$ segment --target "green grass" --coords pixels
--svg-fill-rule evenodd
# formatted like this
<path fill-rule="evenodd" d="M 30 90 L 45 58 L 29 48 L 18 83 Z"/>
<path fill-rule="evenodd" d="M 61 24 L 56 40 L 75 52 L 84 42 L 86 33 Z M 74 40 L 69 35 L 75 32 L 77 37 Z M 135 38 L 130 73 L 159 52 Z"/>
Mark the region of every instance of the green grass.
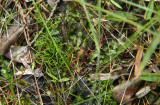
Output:
<path fill-rule="evenodd" d="M 34 34 L 40 37 L 36 41 L 32 46 L 36 53 L 33 65 L 33 68 L 38 65 L 42 68 L 45 78 L 47 82 L 45 87 L 48 92 L 50 97 L 54 98 L 55 104 L 61 104 L 68 103 L 73 100 L 71 98 L 65 99 L 66 96 L 72 96 L 76 98 L 72 104 L 77 105 L 86 102 L 89 104 L 116 104 L 116 102 L 113 98 L 112 93 L 113 85 L 113 81 L 109 80 L 101 81 L 100 79 L 96 80 L 92 80 L 87 76 L 91 73 L 109 73 L 111 69 L 115 69 L 120 65 L 124 64 L 125 60 L 125 54 L 127 55 L 126 59 L 128 60 L 135 59 L 136 54 L 135 49 L 139 49 L 139 46 L 144 46 L 143 58 L 142 59 L 139 70 L 141 71 L 140 79 L 156 83 L 160 81 L 159 73 L 142 73 L 145 68 L 149 67 L 148 62 L 151 59 L 157 60 L 155 58 L 159 59 L 159 56 L 154 54 L 159 53 L 158 48 L 160 41 L 159 20 L 160 14 L 159 10 L 159 6 L 152 0 L 147 4 L 144 5 L 144 2 L 138 4 L 133 2 L 124 0 L 118 1 L 114 0 L 108 1 L 101 5 L 102 0 L 96 1 L 92 4 L 87 2 L 84 0 L 74 0 L 73 4 L 68 3 L 66 9 L 63 13 L 59 11 L 56 11 L 53 17 L 46 23 L 49 14 L 50 9 L 41 4 L 36 5 L 35 0 L 33 0 L 32 6 L 35 5 L 35 15 L 32 15 L 35 21 L 36 28 Z M 7 69 L 8 61 L 1 57 L 0 63 L 1 67 L 2 80 L 6 81 L 1 84 L 1 88 L 2 87 L 9 82 L 9 87 L 8 87 L 11 92 L 11 96 L 7 96 L 7 94 L 4 95 L 13 102 L 15 101 L 17 97 L 15 93 L 15 88 L 16 84 L 12 82 L 14 78 L 14 75 L 9 73 L 15 71 L 15 68 Z M 72 88 L 76 81 L 75 74 L 79 75 L 84 76 L 87 82 L 87 88 L 89 88 L 91 95 L 86 99 L 73 93 L 72 92 Z M 8 11 L 12 14 L 6 19 L 5 23 L 0 23 L 10 26 L 13 14 L 18 15 L 14 12 L 15 4 L 13 10 Z M 67 32 L 63 36 L 62 26 L 65 26 Z M 112 9 L 114 8 L 114 12 L 107 9 L 106 10 L 105 3 Z M 126 2 L 129 7 L 124 13 L 124 6 Z M 151 43 L 147 41 L 148 35 L 150 35 L 152 39 Z M 21 100 L 24 104 L 27 102 L 23 96 Z M 97 24 L 92 20 L 97 17 Z M 100 19 L 109 20 L 105 23 Z M 136 10 L 130 11 L 131 7 Z M 34 35 L 30 38 L 36 39 Z M 4 27 L 1 33 L 5 32 Z M 26 41 L 22 44 L 26 46 Z M 4 93 L 3 88 L 0 92 Z M 154 79 L 150 79 L 153 75 Z M 132 32 L 126 29 L 131 29 Z M 119 12 L 117 8 L 121 9 Z M 39 31 L 43 28 L 42 32 Z M 12 101 L 11 97 L 14 97 Z M 42 10 L 45 11 L 43 14 Z M 137 16 L 142 15 L 143 17 Z M 0 13 L 3 15 L 5 13 Z M 1 17 L 0 18 L 3 19 L 2 15 Z M 145 22 L 142 21 L 143 18 Z M 53 86 L 51 89 L 51 84 Z"/>
<path fill-rule="evenodd" d="M 131 37 L 126 39 L 128 40 L 125 42 L 119 41 L 119 46 L 120 44 L 122 49 L 117 52 L 111 60 L 110 62 L 115 60 L 118 56 L 126 50 L 131 48 L 134 41 L 141 35 L 146 32 L 150 33 L 154 35 L 152 42 L 147 50 L 143 60 L 142 61 L 140 70 L 141 69 L 142 71 L 150 58 L 153 52 L 156 48 L 156 47 L 159 43 L 159 32 L 154 31 L 150 30 L 150 27 L 153 22 L 158 19 L 159 15 L 160 14 L 156 11 L 152 9 L 146 8 L 148 7 L 139 6 L 133 3 L 129 2 L 132 5 L 138 6 L 140 8 L 145 9 L 143 10 L 149 11 L 148 14 L 154 13 L 158 15 L 153 16 L 155 17 L 151 19 L 146 24 L 142 26 L 141 24 L 128 19 L 127 17 L 120 15 L 122 14 L 117 14 L 101 8 L 101 1 L 99 1 L 98 6 L 99 7 L 90 4 L 83 1 L 76 1 L 79 2 L 82 6 L 83 8 L 87 18 L 87 20 L 89 24 L 89 28 L 91 32 L 90 38 L 91 37 L 95 44 L 95 49 L 96 49 L 94 54 L 96 55 L 97 61 L 96 72 L 99 72 L 100 70 L 100 59 L 101 59 L 103 55 L 100 55 L 101 51 L 100 50 L 100 42 L 101 28 L 101 24 L 100 20 L 102 12 L 103 13 L 105 13 L 110 16 L 110 15 L 114 17 L 115 18 L 119 19 L 119 21 L 123 21 L 137 27 L 137 31 L 130 36 Z M 91 16 L 89 11 L 88 11 L 86 6 L 92 7 L 94 11 L 95 10 L 98 11 L 98 27 L 97 29 L 95 28 L 91 19 Z M 51 35 L 49 30 L 42 17 L 40 16 L 43 21 L 43 23 L 52 41 L 56 50 L 60 55 L 60 56 L 63 60 L 65 62 L 64 58 L 61 53 L 62 52 L 61 49 L 58 48 L 56 43 L 54 39 Z M 100 92 L 102 87 L 101 81 L 99 79 L 98 83 L 95 80 L 93 83 L 93 88 L 91 89 L 94 93 L 97 84 L 100 84 L 98 89 L 100 94 Z M 103 95 L 99 97 L 100 98 L 93 96 L 93 98 L 88 100 L 90 100 L 90 101 L 95 98 L 99 104 L 99 102 L 102 102 L 101 98 Z M 67 63 L 65 63 L 66 68 L 67 67 L 71 74 L 72 75 Z M 146 15 L 148 20 L 150 18 L 147 16 L 147 12 L 146 11 L 145 17 Z M 108 98 L 104 98 L 104 102 L 105 104 L 105 99 L 108 100 L 106 99 Z M 101 70 L 105 69 L 105 67 L 101 69 Z M 107 87 L 105 93 L 107 93 Z M 85 101 L 83 101 L 79 103 L 83 103 Z M 106 86 L 108 83 L 109 82 L 106 82 Z M 149 15 L 150 17 L 152 16 L 150 15 Z M 107 64 L 108 65 L 109 61 Z M 153 8 L 152 6 L 151 8 Z M 57 66 L 59 66 L 58 64 Z M 104 96 L 106 97 L 106 95 Z M 40 15 L 40 12 L 39 13 Z"/>

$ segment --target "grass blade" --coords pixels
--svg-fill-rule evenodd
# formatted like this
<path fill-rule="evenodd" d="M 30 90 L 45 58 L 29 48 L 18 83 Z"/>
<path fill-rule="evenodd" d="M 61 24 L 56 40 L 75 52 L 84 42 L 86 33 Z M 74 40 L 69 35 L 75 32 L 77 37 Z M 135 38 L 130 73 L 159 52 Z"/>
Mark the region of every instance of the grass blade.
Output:
<path fill-rule="evenodd" d="M 160 73 L 142 73 L 140 77 L 140 79 L 153 82 L 160 82 Z"/>
<path fill-rule="evenodd" d="M 156 32 L 158 33 L 154 35 L 156 36 L 154 36 L 152 41 L 147 50 L 145 56 L 144 56 L 140 65 L 140 71 L 142 72 L 148 62 L 152 55 L 155 50 L 160 42 L 160 31 L 158 32 Z"/>
<path fill-rule="evenodd" d="M 152 13 L 152 11 L 146 10 L 144 17 L 147 21 L 148 20 L 151 19 Z M 154 0 L 150 0 L 148 6 L 149 9 L 153 10 L 154 6 Z"/>

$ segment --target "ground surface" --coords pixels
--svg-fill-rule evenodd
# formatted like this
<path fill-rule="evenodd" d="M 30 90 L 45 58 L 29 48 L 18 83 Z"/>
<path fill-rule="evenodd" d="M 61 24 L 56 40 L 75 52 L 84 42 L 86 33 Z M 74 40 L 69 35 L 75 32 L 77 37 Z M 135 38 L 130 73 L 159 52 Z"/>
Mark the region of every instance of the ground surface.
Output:
<path fill-rule="evenodd" d="M 135 0 L 133 1 L 117 0 L 52 0 L 0 0 L 0 54 L 0 102 L 2 105 L 9 104 L 20 104 L 63 105 L 96 105 L 100 104 L 104 105 L 109 104 L 113 105 L 118 104 L 160 104 L 160 95 L 159 91 L 160 87 L 159 81 L 160 81 L 159 71 L 160 65 L 160 12 L 160 8 L 159 1 L 155 1 Z"/>

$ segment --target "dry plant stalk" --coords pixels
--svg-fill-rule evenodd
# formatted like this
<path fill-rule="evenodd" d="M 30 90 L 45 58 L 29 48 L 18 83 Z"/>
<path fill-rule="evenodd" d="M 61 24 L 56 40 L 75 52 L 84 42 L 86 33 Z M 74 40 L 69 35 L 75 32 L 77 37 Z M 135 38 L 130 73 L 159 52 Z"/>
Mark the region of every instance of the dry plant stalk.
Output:
<path fill-rule="evenodd" d="M 13 0 L 15 3 L 17 7 L 22 18 L 22 20 L 25 26 L 26 25 L 27 25 L 27 23 L 25 19 L 25 15 L 23 14 L 23 10 L 20 3 L 16 0 Z M 31 38 L 30 40 L 29 30 L 28 26 L 25 27 L 25 28 L 27 32 L 26 31 L 27 37 L 27 42 L 30 46 L 30 42 Z"/>
<path fill-rule="evenodd" d="M 30 10 L 28 11 L 24 18 L 26 18 L 30 13 L 34 8 L 35 10 L 35 6 L 32 7 L 28 9 Z M 43 0 L 39 0 L 41 1 L 36 2 L 36 5 L 40 4 Z"/>
<path fill-rule="evenodd" d="M 143 46 L 140 46 L 137 52 L 136 58 L 135 61 L 135 67 L 134 72 L 135 78 L 138 78 L 139 77 L 141 73 L 139 67 L 140 69 L 140 63 L 142 58 L 143 52 Z"/>

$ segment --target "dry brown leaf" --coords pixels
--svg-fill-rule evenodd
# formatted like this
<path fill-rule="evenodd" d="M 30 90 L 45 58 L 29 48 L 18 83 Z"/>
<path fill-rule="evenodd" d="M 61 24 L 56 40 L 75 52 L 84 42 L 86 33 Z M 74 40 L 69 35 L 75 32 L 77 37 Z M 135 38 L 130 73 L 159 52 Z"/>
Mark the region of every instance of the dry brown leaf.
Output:
<path fill-rule="evenodd" d="M 140 71 L 139 66 L 140 68 L 140 63 L 142 58 L 143 52 L 143 46 L 140 46 L 137 52 L 136 58 L 135 61 L 135 65 L 134 74 L 137 79 L 139 77 L 141 72 Z"/>
<path fill-rule="evenodd" d="M 93 25 L 97 25 L 99 20 L 98 19 L 99 18 L 92 18 L 92 22 L 95 24 Z M 103 19 L 100 19 L 101 22 L 104 23 L 109 23 L 111 21 L 101 18 Z"/>
<path fill-rule="evenodd" d="M 156 88 L 158 83 L 152 83 L 150 84 L 146 86 L 145 86 L 138 91 L 137 91 L 135 95 L 137 98 L 141 98 L 147 95 L 150 91 L 155 89 Z"/>
<path fill-rule="evenodd" d="M 10 49 L 11 47 L 11 51 L 7 52 L 5 55 L 6 57 L 13 60 L 14 61 L 21 63 L 23 63 L 24 66 L 31 63 L 32 59 L 31 57 L 28 57 L 28 53 L 30 56 L 29 50 L 27 46 L 11 46 Z M 32 56 L 34 55 L 32 54 L 34 54 L 32 50 L 30 51 Z"/>
<path fill-rule="evenodd" d="M 127 103 L 127 102 L 131 101 L 133 96 L 141 84 L 143 82 L 141 81 L 136 82 L 137 80 L 138 79 L 134 79 L 128 82 L 129 81 L 127 81 L 121 84 L 120 84 L 113 88 L 113 95 L 115 99 L 118 103 L 120 103 L 123 97 L 123 103 Z M 124 98 L 123 96 L 124 93 Z"/>
<path fill-rule="evenodd" d="M 3 55 L 8 51 L 9 47 L 17 41 L 18 37 L 23 31 L 24 27 L 20 26 L 13 26 L 8 29 L 8 34 L 4 34 L 0 40 L 0 54 Z"/>
<path fill-rule="evenodd" d="M 57 5 L 57 3 L 61 0 L 47 0 L 47 2 L 51 7 L 55 7 L 53 6 Z"/>
<path fill-rule="evenodd" d="M 150 86 L 146 86 L 142 88 L 137 92 L 136 92 L 135 96 L 138 98 L 142 98 L 143 97 L 151 91 L 151 87 Z"/>
<path fill-rule="evenodd" d="M 94 79 L 98 80 L 100 77 L 100 80 L 107 80 L 112 78 L 110 74 L 111 73 L 99 73 L 101 74 L 98 73 L 96 74 L 91 74 L 89 75 L 91 79 L 92 80 L 96 80 Z"/>
<path fill-rule="evenodd" d="M 25 2 L 31 2 L 33 0 L 25 0 Z"/>
<path fill-rule="evenodd" d="M 15 76 L 24 75 L 34 75 L 35 77 L 39 77 L 43 76 L 42 69 L 39 68 L 32 70 L 29 66 L 28 64 L 28 68 L 27 66 L 24 71 L 17 71 L 15 74 Z"/>
<path fill-rule="evenodd" d="M 96 79 L 97 81 L 99 78 L 100 76 L 100 80 L 108 80 L 109 79 L 114 80 L 118 78 L 123 75 L 128 75 L 130 74 L 126 72 L 128 71 L 121 68 L 123 67 L 120 67 L 120 68 L 116 70 L 112 70 L 112 72 L 108 73 L 101 73 L 91 74 L 89 75 L 91 79 L 92 80 Z"/>

